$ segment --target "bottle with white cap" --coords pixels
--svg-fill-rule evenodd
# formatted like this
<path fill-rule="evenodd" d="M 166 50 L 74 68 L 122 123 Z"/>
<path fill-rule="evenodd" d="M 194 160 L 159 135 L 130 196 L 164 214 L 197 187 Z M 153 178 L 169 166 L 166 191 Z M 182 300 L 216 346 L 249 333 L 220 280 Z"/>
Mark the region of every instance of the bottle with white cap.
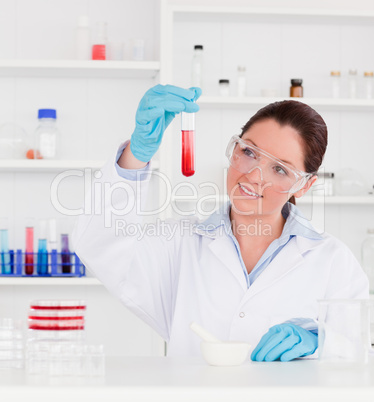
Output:
<path fill-rule="evenodd" d="M 53 159 L 57 157 L 58 149 L 58 142 L 59 132 L 56 126 L 56 109 L 39 109 L 38 113 L 39 125 L 35 131 L 35 135 L 37 143 L 37 149 L 36 154 L 40 153 L 41 158 L 48 159 Z"/>
<path fill-rule="evenodd" d="M 80 16 L 78 20 L 78 24 L 76 29 L 75 42 L 75 58 L 79 60 L 91 60 L 91 39 L 90 22 L 88 16 Z"/>

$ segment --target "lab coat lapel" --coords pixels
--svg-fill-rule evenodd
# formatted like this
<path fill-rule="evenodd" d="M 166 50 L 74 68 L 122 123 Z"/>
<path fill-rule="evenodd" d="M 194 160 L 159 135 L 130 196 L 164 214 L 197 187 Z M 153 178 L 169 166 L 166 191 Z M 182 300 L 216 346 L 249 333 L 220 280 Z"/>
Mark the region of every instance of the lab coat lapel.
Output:
<path fill-rule="evenodd" d="M 245 298 L 248 299 L 254 296 L 260 292 L 268 288 L 295 269 L 304 261 L 303 252 L 303 248 L 297 242 L 297 237 L 295 237 L 286 245 L 266 268 L 250 287 Z"/>
<path fill-rule="evenodd" d="M 237 253 L 236 249 L 234 244 L 230 238 L 221 234 L 214 238 L 214 240 L 210 243 L 209 247 L 211 251 L 229 270 L 232 274 L 238 281 L 243 289 L 245 290 L 247 289 L 247 285 L 246 281 Z"/>

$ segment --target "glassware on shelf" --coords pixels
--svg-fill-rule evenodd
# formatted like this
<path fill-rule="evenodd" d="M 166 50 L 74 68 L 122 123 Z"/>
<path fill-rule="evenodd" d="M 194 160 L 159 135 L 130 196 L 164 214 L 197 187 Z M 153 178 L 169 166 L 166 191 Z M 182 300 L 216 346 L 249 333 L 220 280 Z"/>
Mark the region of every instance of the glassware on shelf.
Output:
<path fill-rule="evenodd" d="M 330 75 L 331 77 L 331 94 L 332 98 L 337 99 L 341 97 L 341 75 L 340 71 L 334 70 L 336 71 L 331 71 Z"/>
<path fill-rule="evenodd" d="M 247 90 L 246 71 L 246 67 L 244 66 L 240 66 L 240 64 L 237 68 L 237 94 L 239 97 L 243 97 L 247 95 Z"/>
<path fill-rule="evenodd" d="M 350 69 L 348 73 L 348 94 L 349 98 L 356 98 L 357 96 L 357 70 L 355 69 Z"/>
<path fill-rule="evenodd" d="M 335 185 L 336 195 L 347 196 L 358 196 L 367 195 L 367 185 L 365 180 L 360 172 L 354 169 L 350 168 L 343 168 L 338 170 L 335 174 Z"/>
<path fill-rule="evenodd" d="M 230 94 L 230 81 L 227 79 L 220 79 L 219 82 L 219 92 L 221 96 L 229 96 Z"/>
<path fill-rule="evenodd" d="M 374 228 L 367 229 L 367 236 L 362 245 L 361 252 L 362 262 L 362 266 L 369 280 L 369 289 L 371 294 L 374 294 Z"/>
<path fill-rule="evenodd" d="M 25 131 L 22 127 L 17 124 L 10 122 L 0 125 L 0 159 L 21 159 L 25 158 L 26 154 L 27 146 L 27 135 Z"/>
<path fill-rule="evenodd" d="M 145 57 L 145 40 L 143 39 L 134 39 L 132 42 L 132 59 L 136 61 L 144 61 Z"/>
<path fill-rule="evenodd" d="M 94 43 L 92 47 L 92 60 L 106 60 L 107 58 L 106 50 L 107 44 L 107 23 L 105 22 L 97 22 L 96 25 L 96 37 Z"/>
<path fill-rule="evenodd" d="M 15 320 L 11 318 L 0 318 L 0 368 L 16 368 L 20 369 L 24 367 L 24 331 L 23 322 L 20 320 Z"/>
<path fill-rule="evenodd" d="M 373 99 L 374 96 L 373 95 L 374 83 L 373 85 L 374 77 L 374 72 L 372 71 L 365 71 L 364 74 L 363 91 L 364 89 L 364 98 L 369 99 Z"/>
<path fill-rule="evenodd" d="M 318 196 L 333 196 L 335 193 L 335 174 L 331 172 L 318 172 L 317 176 L 319 176 L 317 180 L 313 185 L 312 189 L 314 194 Z"/>
<path fill-rule="evenodd" d="M 36 151 L 34 157 L 38 155 L 40 158 L 47 159 L 55 159 L 58 154 L 58 142 L 59 132 L 56 123 L 57 114 L 55 109 L 39 109 L 38 114 L 39 124 L 35 132 L 36 141 L 37 143 L 36 147 Z"/>
<path fill-rule="evenodd" d="M 80 16 L 78 20 L 78 24 L 76 29 L 75 46 L 75 58 L 78 60 L 91 60 L 91 38 L 90 25 L 90 21 L 88 16 Z"/>
<path fill-rule="evenodd" d="M 303 97 L 303 85 L 302 87 L 303 80 L 301 79 L 291 79 L 290 96 L 291 97 Z"/>

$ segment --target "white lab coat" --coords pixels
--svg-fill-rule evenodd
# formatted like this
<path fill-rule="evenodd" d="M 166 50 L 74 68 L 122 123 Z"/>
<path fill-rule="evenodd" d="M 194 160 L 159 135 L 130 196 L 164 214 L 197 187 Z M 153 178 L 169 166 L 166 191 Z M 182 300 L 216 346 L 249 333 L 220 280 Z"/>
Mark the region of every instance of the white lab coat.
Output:
<path fill-rule="evenodd" d="M 136 236 L 116 236 L 114 222 L 118 219 L 134 225 L 142 221 L 134 209 L 123 216 L 113 216 L 113 227 L 104 228 L 104 214 L 98 214 L 98 197 L 96 197 L 96 213 L 80 216 L 73 238 L 76 252 L 88 269 L 126 306 L 149 325 L 168 342 L 168 355 L 200 355 L 200 340 L 189 328 L 190 322 L 195 321 L 222 340 L 238 340 L 250 342 L 254 347 L 272 325 L 296 318 L 318 319 L 318 299 L 339 298 L 368 298 L 368 279 L 351 252 L 341 241 L 325 233 L 320 241 L 297 236 L 292 238 L 248 289 L 246 281 L 234 244 L 224 231 L 187 230 L 185 225 L 171 221 L 167 223 L 180 226 L 171 240 L 161 235 L 148 235 L 138 241 Z M 112 195 L 112 206 L 117 210 L 123 209 L 132 204 L 134 196 L 144 205 L 149 179 L 139 182 L 123 179 L 116 173 L 114 157 L 102 170 L 103 175 L 96 185 L 107 182 L 106 186 L 121 183 L 132 191 L 115 190 Z M 106 197 L 105 208 L 110 208 L 110 200 Z"/>

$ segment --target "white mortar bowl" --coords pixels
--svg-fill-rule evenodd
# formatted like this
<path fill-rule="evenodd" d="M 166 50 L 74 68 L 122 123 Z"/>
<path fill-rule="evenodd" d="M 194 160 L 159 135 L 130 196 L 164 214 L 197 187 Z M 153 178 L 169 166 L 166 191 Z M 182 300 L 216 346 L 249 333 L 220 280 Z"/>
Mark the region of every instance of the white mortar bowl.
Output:
<path fill-rule="evenodd" d="M 216 366 L 236 366 L 240 365 L 247 359 L 251 346 L 249 343 L 235 341 L 219 342 L 211 342 L 201 341 L 201 351 L 204 358 L 209 365 Z"/>

